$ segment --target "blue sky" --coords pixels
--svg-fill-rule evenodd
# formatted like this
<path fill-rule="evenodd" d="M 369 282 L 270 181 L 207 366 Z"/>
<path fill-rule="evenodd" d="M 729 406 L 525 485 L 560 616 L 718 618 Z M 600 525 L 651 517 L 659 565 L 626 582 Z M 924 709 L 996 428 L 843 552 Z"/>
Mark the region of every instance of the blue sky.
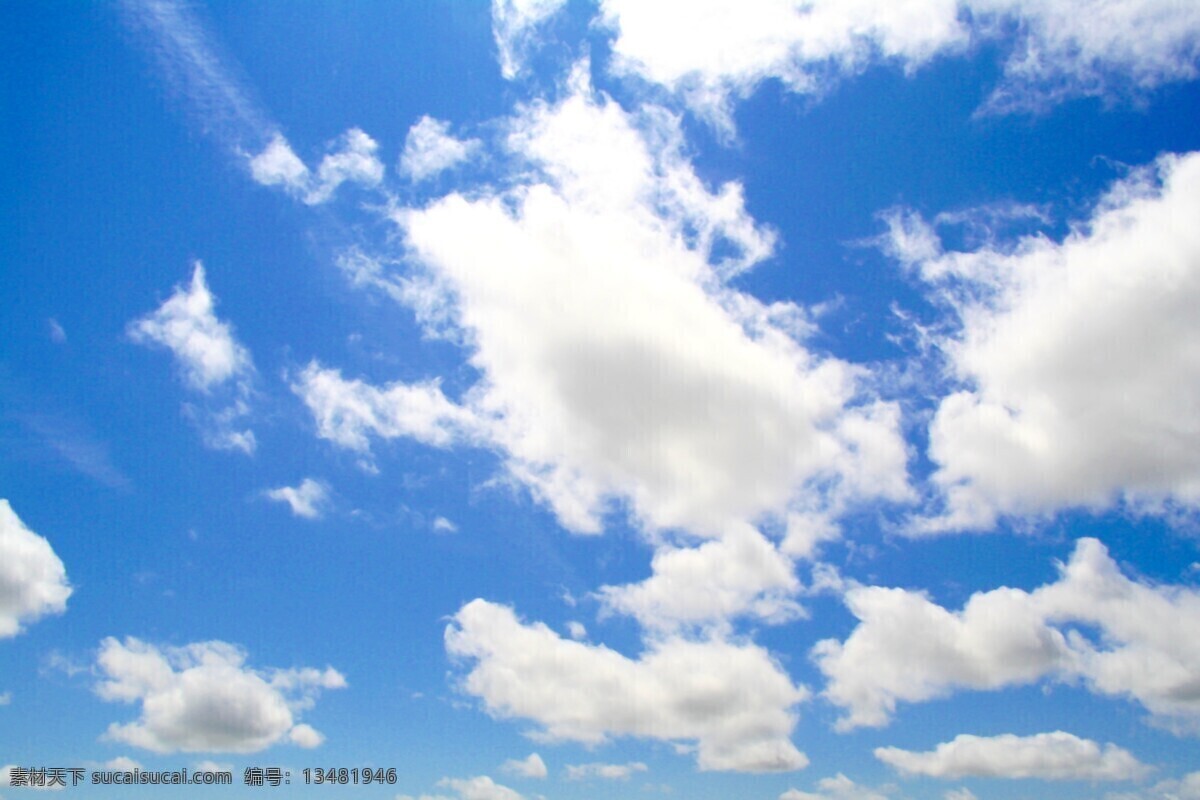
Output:
<path fill-rule="evenodd" d="M 1200 799 L 1200 355 L 1200 7 L 1171 0 L 913 0 L 885 2 L 587 2 L 214 4 L 135 0 L 13 8 L 3 19 L 3 284 L 7 292 L 0 357 L 0 767 L 230 768 L 237 786 L 180 790 L 190 796 L 329 792 L 302 784 L 304 767 L 395 767 L 396 784 L 345 789 L 360 797 L 474 800 L 677 797 L 800 800 Z M 289 789 L 241 787 L 246 766 L 290 769 Z M 76 789 L 95 798 L 128 796 L 99 786 Z M 2 774 L 0 797 L 28 793 Z"/>

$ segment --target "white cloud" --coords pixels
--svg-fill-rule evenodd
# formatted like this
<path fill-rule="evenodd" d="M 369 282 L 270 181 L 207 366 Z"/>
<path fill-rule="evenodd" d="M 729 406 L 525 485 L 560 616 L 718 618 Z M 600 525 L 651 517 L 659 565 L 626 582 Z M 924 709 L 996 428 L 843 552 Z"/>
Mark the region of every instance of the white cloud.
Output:
<path fill-rule="evenodd" d="M 11 704 L 12 698 L 12 693 L 9 691 L 0 692 L 0 706 L 6 706 Z"/>
<path fill-rule="evenodd" d="M 1107 508 L 1122 500 L 1136 509 L 1153 510 L 1166 501 L 1193 508 L 1200 506 L 1200 430 L 1192 422 L 1200 405 L 1200 364 L 1193 352 L 1200 329 L 1200 231 L 1189 221 L 1200 217 L 1200 153 L 1165 157 L 1114 186 L 1085 224 L 1078 225 L 1060 243 L 1041 236 L 1023 238 L 1008 249 L 986 246 L 970 253 L 923 249 L 914 261 L 940 301 L 950 305 L 962 326 L 939 342 L 963 387 L 943 399 L 931 424 L 929 454 L 939 467 L 933 479 L 945 494 L 946 509 L 939 517 L 922 522 L 917 530 L 935 531 L 990 527 L 997 516 L 1048 513 L 1066 507 Z M 893 218 L 893 231 L 911 231 L 925 225 L 918 218 Z"/>
<path fill-rule="evenodd" d="M 176 286 L 174 293 L 156 311 L 129 324 L 128 333 L 133 341 L 142 344 L 164 346 L 172 352 L 187 384 L 197 391 L 206 392 L 224 382 L 248 378 L 253 369 L 249 353 L 234 337 L 230 325 L 214 316 L 215 300 L 206 282 L 204 266 L 196 260 L 190 286 Z"/>
<path fill-rule="evenodd" d="M 737 525 L 720 538 L 695 547 L 662 547 L 654 554 L 651 565 L 653 575 L 641 583 L 601 587 L 599 595 L 606 610 L 634 616 L 648 629 L 669 630 L 678 626 L 719 624 L 739 616 L 751 616 L 770 623 L 786 622 L 802 615 L 802 610 L 792 598 L 800 587 L 791 562 L 755 529 L 747 525 Z"/>
<path fill-rule="evenodd" d="M 49 614 L 62 614 L 66 609 L 66 602 L 72 592 L 63 563 L 46 539 L 30 530 L 15 513 L 6 499 L 0 499 L 0 639 L 13 637 L 22 631 L 24 625 Z M 0 705 L 6 704 L 12 697 L 6 691 Z"/>
<path fill-rule="evenodd" d="M 296 714 L 312 706 L 320 690 L 345 688 L 345 679 L 334 669 L 255 670 L 245 666 L 246 654 L 233 645 L 217 641 L 195 643 L 182 647 L 159 648 L 131 637 L 122 642 L 110 637 L 102 641 L 96 667 L 104 678 L 94 689 L 103 700 L 141 703 L 141 713 L 138 721 L 110 724 L 105 737 L 159 753 L 216 751 L 229 752 L 256 752 L 288 738 L 306 748 L 320 743 L 322 736 L 306 724 L 296 724 Z"/>
<path fill-rule="evenodd" d="M 378 143 L 359 128 L 351 128 L 337 139 L 332 150 L 325 155 L 315 171 L 311 171 L 295 153 L 283 135 L 276 132 L 262 151 L 255 155 L 247 157 L 252 178 L 264 186 L 279 186 L 308 205 L 318 205 L 331 200 L 337 190 L 343 183 L 355 183 L 367 188 L 377 187 L 383 180 L 385 167 L 376 154 L 378 149 Z"/>
<path fill-rule="evenodd" d="M 418 183 L 471 158 L 481 145 L 479 140 L 460 140 L 449 135 L 449 123 L 424 115 L 408 132 L 403 153 L 400 160 L 400 169 Z"/>
<path fill-rule="evenodd" d="M 352 128 L 340 137 L 337 149 L 324 156 L 316 171 L 315 179 L 304 201 L 309 204 L 320 204 L 330 199 L 338 187 L 347 182 L 356 183 L 368 188 L 381 184 L 385 170 L 384 166 L 377 156 L 378 144 L 368 135 L 358 128 Z"/>
<path fill-rule="evenodd" d="M 1068 649 L 1063 634 L 1045 625 L 1043 613 L 1028 594 L 1007 588 L 974 595 L 962 611 L 953 613 L 935 604 L 919 593 L 879 587 L 856 587 L 845 594 L 846 604 L 861 623 L 843 644 L 830 639 L 819 642 L 812 653 L 829 680 L 826 694 L 831 701 L 849 711 L 838 728 L 885 725 L 899 700 L 918 702 L 946 695 L 956 688 L 988 689 L 1036 681 L 1065 662 Z"/>
<path fill-rule="evenodd" d="M 963 46 L 968 40 L 967 30 L 959 21 L 956 0 L 908 0 L 880 2 L 869 0 L 818 0 L 803 4 L 787 0 L 755 0 L 734 4 L 719 0 L 643 3 L 632 0 L 602 0 L 604 20 L 618 32 L 613 47 L 617 72 L 638 75 L 682 94 L 695 109 L 727 128 L 730 124 L 732 99 L 746 96 L 765 78 L 779 78 L 790 90 L 809 94 L 823 88 L 817 76 L 831 65 L 842 73 L 856 73 L 876 58 L 897 59 L 911 70 L 944 50 Z"/>
<path fill-rule="evenodd" d="M 881 747 L 874 751 L 876 758 L 906 774 L 945 778 L 979 777 L 1000 778 L 1033 778 L 1047 780 L 1073 780 L 1110 781 L 1133 780 L 1144 776 L 1151 770 L 1127 751 L 1113 744 L 1104 745 L 1060 731 L 1026 736 L 1009 734 L 987 737 L 962 734 L 951 741 L 939 744 L 933 752 L 912 752 L 893 747 Z"/>
<path fill-rule="evenodd" d="M 47 321 L 50 339 L 57 344 L 62 344 L 67 342 L 68 338 L 65 330 L 56 318 L 50 317 Z"/>
<path fill-rule="evenodd" d="M 324 735 L 307 724 L 301 723 L 292 727 L 288 733 L 288 739 L 301 748 L 312 749 L 321 745 L 325 740 Z"/>
<path fill-rule="evenodd" d="M 567 627 L 568 633 L 572 639 L 581 641 L 587 639 L 587 629 L 581 622 L 574 620 L 567 622 Z"/>
<path fill-rule="evenodd" d="M 944 800 L 978 800 L 977 796 L 968 789 L 964 787 L 948 790 L 944 795 Z"/>
<path fill-rule="evenodd" d="M 100 765 L 101 769 L 120 771 L 130 771 L 143 768 L 140 762 L 126 756 L 118 756 Z"/>
<path fill-rule="evenodd" d="M 409 437 L 433 446 L 447 446 L 457 439 L 466 438 L 476 425 L 473 413 L 447 400 L 436 380 L 412 385 L 397 382 L 381 389 L 357 380 L 345 380 L 339 370 L 324 368 L 314 360 L 299 375 L 291 387 L 305 402 L 315 419 L 318 436 L 367 456 L 371 450 L 368 435 L 384 438 Z"/>
<path fill-rule="evenodd" d="M 591 778 L 596 778 L 608 780 L 628 780 L 633 774 L 648 771 L 648 767 L 644 763 L 638 762 L 631 762 L 623 764 L 614 764 L 594 762 L 583 764 L 566 766 L 566 779 L 571 780 L 585 780 Z"/>
<path fill-rule="evenodd" d="M 1200 672 L 1200 646 L 1189 632 L 1200 626 L 1200 591 L 1182 586 L 1153 586 L 1124 577 L 1099 540 L 1081 538 L 1058 580 L 1030 592 L 1007 588 L 974 594 L 961 611 L 948 611 L 917 592 L 877 587 L 851 587 L 844 599 L 860 623 L 844 643 L 828 639 L 816 644 L 812 655 L 829 681 L 824 695 L 848 713 L 839 723 L 840 729 L 886 725 L 898 701 L 918 702 L 948 695 L 956 689 L 996 689 L 1050 677 L 1065 680 L 1082 679 L 1094 693 L 1136 700 L 1164 724 L 1196 724 L 1200 719 L 1200 697 L 1195 678 Z M 1084 634 L 1085 628 L 1099 632 L 1095 641 Z"/>
<path fill-rule="evenodd" d="M 769 306 L 724 285 L 722 281 L 768 256 L 774 239 L 747 215 L 737 183 L 710 192 L 685 158 L 679 121 L 658 108 L 630 115 L 609 99 L 594 97 L 581 71 L 576 73 L 573 93 L 556 106 L 535 102 L 510 122 L 509 146 L 534 177 L 508 193 L 451 194 L 426 207 L 397 213 L 409 251 L 442 301 L 422 301 L 446 309 L 483 379 L 464 396 L 492 446 L 507 454 L 507 471 L 552 508 L 566 528 L 597 532 L 601 516 L 617 502 L 629 502 L 642 524 L 718 535 L 732 524 L 785 511 L 793 501 L 828 512 L 849 497 L 907 498 L 906 455 L 895 405 L 876 401 L 866 389 L 864 371 L 841 360 L 818 358 L 798 341 L 812 329 L 802 310 L 782 303 Z M 362 451 L 372 426 L 359 425 L 340 439 Z M 717 260 L 718 244 L 732 255 Z M 411 391 L 394 387 L 400 402 Z"/>
<path fill-rule="evenodd" d="M 270 186 L 281 186 L 298 195 L 306 194 L 311 179 L 309 170 L 300 158 L 296 155 L 283 135 L 277 133 L 263 151 L 249 160 L 249 166 L 253 179 L 260 184 Z"/>
<path fill-rule="evenodd" d="M 478 776 L 468 779 L 444 778 L 438 782 L 438 786 L 447 787 L 457 792 L 462 800 L 523 800 L 523 796 L 518 792 L 510 788 L 496 783 L 489 776 Z"/>
<path fill-rule="evenodd" d="M 285 486 L 266 491 L 266 496 L 273 500 L 287 503 L 294 515 L 308 519 L 318 519 L 324 514 L 324 508 L 329 504 L 329 492 L 328 487 L 324 482 L 309 478 L 305 478 L 298 486 L 294 487 Z"/>
<path fill-rule="evenodd" d="M 458 526 L 452 521 L 445 517 L 439 516 L 433 520 L 432 527 L 435 532 L 442 533 L 453 533 L 458 531 Z"/>
<path fill-rule="evenodd" d="M 460 685 L 465 692 L 481 698 L 489 712 L 499 717 L 529 719 L 540 725 L 539 737 L 549 741 L 574 741 L 595 745 L 615 736 L 632 736 L 679 742 L 695 742 L 700 769 L 760 772 L 800 769 L 808 762 L 787 737 L 797 721 L 792 708 L 807 698 L 807 690 L 796 686 L 762 648 L 715 639 L 702 641 L 668 638 L 652 642 L 636 661 L 605 647 L 566 640 L 541 623 L 522 624 L 510 608 L 476 599 L 461 608 L 446 631 L 447 653 L 471 665 Z"/>
<path fill-rule="evenodd" d="M 779 800 L 887 800 L 886 796 L 856 783 L 839 772 L 835 777 L 821 779 L 818 783 L 816 792 L 806 792 L 790 788 L 779 796 Z"/>
<path fill-rule="evenodd" d="M 503 76 L 511 80 L 521 72 L 528 53 L 537 43 L 536 35 L 538 27 L 566 4 L 566 0 L 492 0 L 492 15 L 493 33 Z"/>
<path fill-rule="evenodd" d="M 679 93 L 692 108 L 731 133 L 732 102 L 751 93 L 762 81 L 776 77 L 791 91 L 808 94 L 825 92 L 831 77 L 854 75 L 874 63 L 893 61 L 911 73 L 936 57 L 966 52 L 971 41 L 998 39 L 1010 51 L 1002 80 L 985 107 L 995 112 L 1034 108 L 1072 96 L 1137 93 L 1166 82 L 1194 78 L 1200 49 L 1200 12 L 1194 4 L 1162 0 L 1124 0 L 1106 5 L 1104 23 L 1096 24 L 1089 0 L 815 0 L 801 4 L 792 0 L 752 0 L 735 4 L 719 0 L 683 0 L 649 3 L 632 0 L 602 0 L 602 18 L 615 33 L 613 69 L 620 74 L 634 74 Z"/>
<path fill-rule="evenodd" d="M 537 753 L 531 753 L 526 759 L 518 760 L 507 760 L 500 769 L 506 772 L 530 778 L 547 778 L 548 771 L 545 763 Z"/>
<path fill-rule="evenodd" d="M 205 759 L 199 761 L 194 764 L 193 771 L 220 772 L 228 771 L 232 773 L 233 767 L 233 763 L 217 762 Z"/>
<path fill-rule="evenodd" d="M 1168 779 L 1158 782 L 1153 786 L 1141 791 L 1131 792 L 1109 793 L 1105 795 L 1105 800 L 1200 800 L 1200 770 L 1188 774 L 1178 779 Z"/>
<path fill-rule="evenodd" d="M 186 385 L 212 399 L 215 390 L 226 390 L 219 407 L 199 409 L 189 404 L 184 405 L 184 413 L 197 422 L 206 445 L 215 449 L 232 450 L 252 454 L 257 446 L 253 431 L 238 428 L 250 411 L 248 402 L 254 369 L 249 352 L 235 339 L 230 325 L 215 316 L 215 299 L 206 282 L 205 269 L 200 261 L 195 261 L 190 286 L 176 286 L 173 294 L 155 311 L 128 324 L 127 333 L 133 342 L 150 346 L 160 346 L 171 350 Z"/>
<path fill-rule="evenodd" d="M 1170 81 L 1187 80 L 1197 77 L 1197 61 L 1200 56 L 1200 5 L 1172 0 L 1123 0 L 1105 5 L 1103 23 L 1088 18 L 1094 7 L 1086 0 L 971 0 L 965 4 L 977 15 L 995 15 L 1020 22 L 1023 31 L 1005 67 L 1005 78 L 988 102 L 991 110 L 1003 111 L 1036 107 L 1067 97 L 1144 91 Z"/>

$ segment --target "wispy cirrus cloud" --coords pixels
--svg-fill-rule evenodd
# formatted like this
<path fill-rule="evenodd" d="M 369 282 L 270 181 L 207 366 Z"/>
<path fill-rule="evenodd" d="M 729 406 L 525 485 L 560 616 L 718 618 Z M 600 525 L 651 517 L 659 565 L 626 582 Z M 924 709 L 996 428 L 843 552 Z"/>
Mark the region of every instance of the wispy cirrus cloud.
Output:
<path fill-rule="evenodd" d="M 221 52 L 217 42 L 208 33 L 194 6 L 181 0 L 121 0 L 119 7 L 126 24 L 142 41 L 154 58 L 170 91 L 178 96 L 203 130 L 235 152 L 246 149 L 257 151 L 271 140 L 278 129 L 253 97 L 246 81 L 240 79 L 234 60 Z"/>

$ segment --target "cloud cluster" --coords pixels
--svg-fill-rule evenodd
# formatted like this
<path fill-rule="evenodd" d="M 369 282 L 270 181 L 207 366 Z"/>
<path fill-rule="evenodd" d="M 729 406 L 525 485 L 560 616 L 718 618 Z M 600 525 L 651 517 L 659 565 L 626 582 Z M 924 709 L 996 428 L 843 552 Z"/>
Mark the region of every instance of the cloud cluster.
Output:
<path fill-rule="evenodd" d="M 1200 361 L 1193 350 L 1200 333 L 1200 232 L 1190 221 L 1200 217 L 1200 153 L 1164 157 L 1113 186 L 1086 223 L 1078 225 L 1060 242 L 1031 235 L 1004 249 L 989 245 L 974 251 L 944 251 L 935 230 L 917 216 L 893 212 L 888 247 L 930 282 L 936 300 L 949 307 L 961 324 L 938 342 L 962 387 L 941 401 L 930 427 L 929 455 L 939 467 L 933 479 L 945 496 L 945 511 L 917 528 L 934 531 L 990 527 L 1000 515 L 1034 515 L 1074 506 L 1101 510 L 1121 501 L 1137 509 L 1155 509 L 1167 501 L 1193 508 L 1200 504 L 1200 429 L 1193 423 L 1200 411 Z"/>
<path fill-rule="evenodd" d="M 681 94 L 693 108 L 728 129 L 731 124 L 732 100 L 747 96 L 761 81 L 775 77 L 795 92 L 812 93 L 823 90 L 821 78 L 830 71 L 854 74 L 876 58 L 900 60 L 911 70 L 943 51 L 961 47 L 968 42 L 968 30 L 959 20 L 956 0 L 909 0 L 889 2 L 823 0 L 802 4 L 784 0 L 755 0 L 734 5 L 720 1 L 640 3 L 629 0 L 602 0 L 602 19 L 615 31 L 613 68 L 620 74 L 634 74 Z"/>
<path fill-rule="evenodd" d="M 325 738 L 309 725 L 295 721 L 298 714 L 312 706 L 321 690 L 345 688 L 345 678 L 331 667 L 321 670 L 310 668 L 258 671 L 245 666 L 246 654 L 235 646 L 219 641 L 199 642 L 180 647 L 160 648 L 129 636 L 123 642 L 111 637 L 102 641 L 96 665 L 103 678 L 94 689 L 103 700 L 140 704 L 141 716 L 134 722 L 110 724 L 105 737 L 159 753 L 183 752 L 256 752 L 286 739 L 303 748 L 317 747 Z"/>
<path fill-rule="evenodd" d="M 793 770 L 806 762 L 786 736 L 795 722 L 790 709 L 805 696 L 761 649 L 731 641 L 732 621 L 741 617 L 777 623 L 799 616 L 791 557 L 812 552 L 812 528 L 827 532 L 849 504 L 859 501 L 905 501 L 911 497 L 898 406 L 875 395 L 865 369 L 805 347 L 813 326 L 804 310 L 788 303 L 764 304 L 728 282 L 772 254 L 776 237 L 747 213 L 740 185 L 707 186 L 688 159 L 680 119 L 657 107 L 631 112 L 591 88 L 581 65 L 558 103 L 533 102 L 505 122 L 504 157 L 513 173 L 508 180 L 394 212 L 407 251 L 406 274 L 361 253 L 344 264 L 351 278 L 412 306 L 431 333 L 461 344 L 480 380 L 454 400 L 434 380 L 374 386 L 313 362 L 292 383 L 313 414 L 319 436 L 369 458 L 373 439 L 408 437 L 436 446 L 473 445 L 498 452 L 508 479 L 528 488 L 570 531 L 599 533 L 607 514 L 624 511 L 658 543 L 649 578 L 628 586 L 605 586 L 599 592 L 606 612 L 633 615 L 647 632 L 647 652 L 635 661 L 603 648 L 563 640 L 541 626 L 520 624 L 510 610 L 480 602 L 463 607 L 446 641 L 449 652 L 476 660 L 463 686 L 498 714 L 537 720 L 551 737 L 599 741 L 612 734 L 697 741 L 699 763 L 704 769 Z M 495 637 L 498 627 L 557 656 L 578 659 L 582 672 L 616 670 L 614 681 L 597 676 L 590 692 Z M 763 519 L 808 519 L 810 529 L 780 548 L 756 529 Z M 666 695 L 633 719 L 620 710 L 645 679 L 662 685 Z M 677 667 L 695 672 L 696 685 L 668 685 Z M 567 697 L 595 706 L 587 713 L 568 709 Z M 749 686 L 737 663 L 762 677 Z"/>
<path fill-rule="evenodd" d="M 13 637 L 21 632 L 23 624 L 35 621 L 46 615 L 63 613 L 72 590 L 68 582 L 65 567 L 46 539 L 30 530 L 15 513 L 6 499 L 0 499 L 0 639 Z M 10 697 L 6 692 L 1 706 Z"/>
<path fill-rule="evenodd" d="M 164 347 L 172 353 L 186 384 L 195 391 L 211 397 L 216 390 L 223 390 L 226 395 L 220 409 L 201 412 L 191 411 L 191 416 L 199 416 L 205 441 L 210 447 L 253 453 L 256 443 L 253 431 L 239 428 L 242 420 L 249 412 L 248 400 L 254 369 L 249 352 L 235 338 L 230 324 L 217 318 L 215 311 L 215 299 L 207 284 L 202 262 L 196 261 L 189 286 L 176 286 L 172 295 L 155 311 L 128 324 L 127 333 L 132 341 L 143 345 Z"/>
<path fill-rule="evenodd" d="M 695 744 L 699 768 L 706 770 L 778 771 L 803 768 L 808 761 L 787 738 L 796 721 L 792 708 L 807 697 L 807 690 L 796 686 L 764 650 L 756 646 L 719 640 L 695 641 L 670 637 L 652 643 L 638 659 L 632 659 L 605 647 L 564 639 L 541 623 L 525 624 L 507 607 L 477 599 L 461 608 L 446 631 L 446 651 L 470 666 L 461 683 L 462 690 L 481 699 L 489 712 L 499 717 L 528 719 L 540 725 L 539 736 L 549 741 L 575 741 L 595 745 L 615 736 L 632 736 Z"/>
<path fill-rule="evenodd" d="M 351 128 L 344 133 L 322 159 L 314 174 L 295 153 L 283 135 L 276 132 L 262 151 L 248 158 L 248 167 L 254 181 L 267 186 L 279 186 L 308 205 L 319 205 L 329 201 L 343 184 L 350 183 L 369 188 L 380 186 L 386 169 L 377 156 L 378 143 L 359 128 Z"/>
<path fill-rule="evenodd" d="M 984 690 L 1031 683 L 1044 678 L 1082 679 L 1093 692 L 1137 701 L 1164 724 L 1188 727 L 1200 723 L 1200 693 L 1195 676 L 1200 673 L 1200 646 L 1188 632 L 1200 625 L 1200 590 L 1181 586 L 1154 586 L 1125 577 L 1099 540 L 1081 538 L 1058 580 L 1029 592 L 1006 587 L 973 595 L 961 611 L 946 610 L 918 592 L 878 587 L 855 587 L 846 592 L 845 602 L 860 623 L 845 641 L 825 640 L 814 646 L 813 657 L 829 681 L 824 696 L 847 711 L 838 728 L 886 725 L 899 701 L 918 702 L 945 696 L 958 689 Z M 1097 631 L 1095 640 L 1083 631 Z"/>
<path fill-rule="evenodd" d="M 1095 24 L 1088 0 L 827 0 L 799 3 L 788 0 L 754 0 L 733 5 L 717 0 L 641 3 L 634 0 L 603 0 L 601 18 L 613 32 L 614 71 L 659 84 L 682 96 L 691 107 L 730 133 L 733 101 L 749 95 L 763 80 L 778 79 L 791 91 L 808 94 L 824 92 L 832 77 L 854 75 L 874 63 L 893 62 L 911 73 L 936 57 L 963 53 L 972 41 L 999 39 L 1009 51 L 1002 78 L 985 107 L 998 112 L 1035 108 L 1072 96 L 1123 94 L 1146 90 L 1166 82 L 1194 78 L 1200 56 L 1200 11 L 1192 4 L 1161 0 L 1125 0 L 1105 6 L 1105 24 Z"/>
<path fill-rule="evenodd" d="M 1074 780 L 1113 781 L 1132 780 L 1145 776 L 1151 770 L 1127 751 L 1112 744 L 1103 745 L 1060 731 L 1026 736 L 1004 735 L 985 737 L 963 734 L 929 752 L 912 752 L 893 747 L 876 748 L 875 757 L 906 774 L 945 778 L 979 777 L 1002 778 L 1034 778 L 1046 780 Z"/>
<path fill-rule="evenodd" d="M 412 419 L 414 403 L 426 412 L 410 428 L 441 444 L 446 420 L 476 419 L 473 433 L 504 454 L 508 473 L 551 507 L 566 528 L 597 532 L 602 514 L 622 502 L 649 528 L 682 527 L 702 535 L 719 536 L 729 525 L 783 512 L 794 503 L 832 512 L 848 497 L 907 499 L 906 455 L 895 406 L 872 397 L 860 367 L 809 352 L 799 341 L 811 328 L 802 310 L 786 304 L 765 305 L 723 282 L 770 254 L 773 238 L 747 215 L 736 183 L 712 192 L 701 182 L 684 155 L 679 120 L 657 109 L 630 114 L 605 97 L 596 98 L 578 73 L 572 94 L 556 105 L 534 103 L 509 122 L 508 147 L 532 177 L 508 192 L 451 193 L 425 207 L 396 213 L 411 257 L 423 272 L 425 305 L 443 308 L 482 376 L 456 411 L 431 384 L 376 388 L 328 381 L 325 403 L 313 403 L 321 435 L 363 452 L 367 435 L 410 435 L 397 418 Z M 367 276 L 375 284 L 390 279 L 375 272 Z M 307 379 L 324 374 L 310 366 Z"/>

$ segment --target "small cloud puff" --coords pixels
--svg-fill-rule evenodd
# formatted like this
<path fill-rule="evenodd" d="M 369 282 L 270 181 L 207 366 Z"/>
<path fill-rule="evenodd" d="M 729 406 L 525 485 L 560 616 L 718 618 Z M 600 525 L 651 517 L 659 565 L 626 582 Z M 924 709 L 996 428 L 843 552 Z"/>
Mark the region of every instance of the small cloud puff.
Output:
<path fill-rule="evenodd" d="M 310 478 L 305 478 L 297 487 L 284 486 L 266 491 L 265 494 L 269 499 L 287 504 L 295 516 L 314 520 L 322 517 L 325 509 L 329 502 L 329 490 L 326 483 Z"/>

